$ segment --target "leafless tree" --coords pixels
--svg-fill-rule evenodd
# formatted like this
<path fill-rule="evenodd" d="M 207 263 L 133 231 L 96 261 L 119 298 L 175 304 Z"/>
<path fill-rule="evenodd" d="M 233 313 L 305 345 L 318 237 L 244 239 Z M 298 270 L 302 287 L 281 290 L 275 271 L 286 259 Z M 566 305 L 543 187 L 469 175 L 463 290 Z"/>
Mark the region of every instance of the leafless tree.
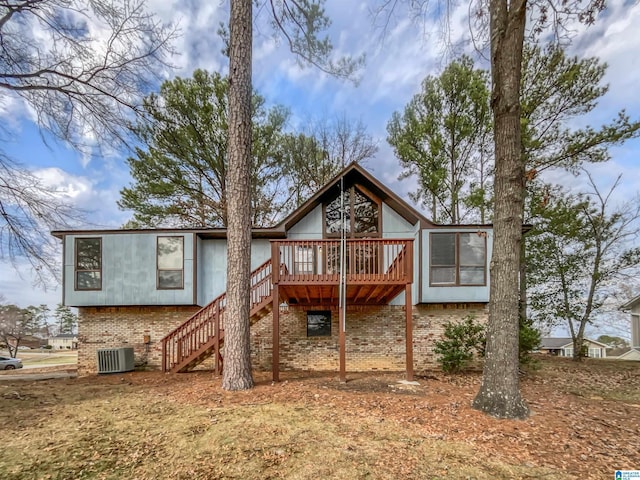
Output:
<path fill-rule="evenodd" d="M 306 200 L 347 165 L 353 163 L 362 163 L 376 154 L 378 150 L 377 144 L 367 131 L 366 127 L 362 121 L 354 121 L 344 115 L 333 119 L 325 118 L 313 121 L 309 121 L 303 133 L 298 135 L 288 135 L 285 139 L 286 144 L 285 156 L 286 174 L 288 178 L 290 202 L 286 202 L 294 209 Z"/>
<path fill-rule="evenodd" d="M 25 337 L 34 333 L 37 329 L 38 320 L 33 310 L 20 308 L 14 305 L 0 305 L 0 343 L 6 346 L 10 356 L 15 358 L 20 344 Z"/>
<path fill-rule="evenodd" d="M 126 140 L 129 119 L 139 111 L 141 99 L 168 66 L 167 60 L 176 31 L 172 25 L 164 25 L 144 10 L 144 0 L 0 0 L 0 102 L 26 108 L 41 129 L 88 155 L 101 148 L 109 150 Z M 1 179 L 0 186 L 0 254 L 14 260 L 25 256 L 43 279 L 41 272 L 52 271 L 54 263 L 46 253 L 50 245 L 46 231 L 73 222 L 82 213 L 70 207 L 60 192 L 46 188 L 31 171 L 3 154 L 0 158 Z M 5 122 L 3 133 L 7 136 L 13 133 Z"/>

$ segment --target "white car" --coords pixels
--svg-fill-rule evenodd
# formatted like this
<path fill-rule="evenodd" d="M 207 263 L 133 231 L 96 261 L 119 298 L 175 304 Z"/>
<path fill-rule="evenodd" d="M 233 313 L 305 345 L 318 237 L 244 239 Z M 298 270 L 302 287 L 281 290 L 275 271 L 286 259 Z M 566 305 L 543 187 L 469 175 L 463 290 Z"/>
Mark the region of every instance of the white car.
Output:
<path fill-rule="evenodd" d="M 23 365 L 21 359 L 8 357 L 0 356 L 0 370 L 11 370 L 19 368 L 23 368 Z"/>

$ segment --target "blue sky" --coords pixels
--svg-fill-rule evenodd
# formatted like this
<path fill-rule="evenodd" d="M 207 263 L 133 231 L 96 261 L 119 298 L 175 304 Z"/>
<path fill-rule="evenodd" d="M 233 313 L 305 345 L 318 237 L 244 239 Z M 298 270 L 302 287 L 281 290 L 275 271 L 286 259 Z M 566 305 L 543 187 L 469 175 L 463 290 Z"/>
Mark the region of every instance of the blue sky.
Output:
<path fill-rule="evenodd" d="M 292 111 L 292 127 L 302 127 L 310 119 L 341 117 L 363 122 L 379 144 L 379 153 L 366 166 L 374 175 L 402 195 L 414 188 L 412 180 L 398 183 L 399 165 L 386 141 L 386 125 L 392 113 L 401 109 L 418 90 L 425 76 L 438 74 L 448 59 L 441 33 L 441 24 L 434 20 L 425 25 L 398 11 L 384 33 L 375 26 L 370 6 L 379 2 L 348 0 L 327 0 L 326 10 L 333 22 L 329 33 L 338 54 L 367 55 L 359 86 L 330 77 L 312 68 L 301 68 L 282 42 L 273 39 L 265 12 L 261 12 L 255 26 L 253 71 L 254 87 L 271 104 L 282 104 Z M 65 190 L 74 203 L 90 212 L 89 219 L 92 227 L 118 227 L 130 217 L 128 213 L 119 211 L 116 205 L 120 189 L 131 180 L 122 157 L 114 156 L 88 159 L 51 139 L 45 144 L 27 109 L 18 100 L 5 98 L 0 107 L 0 113 L 4 122 L 12 126 L 13 137 L 5 150 L 42 178 L 45 183 Z M 594 26 L 570 25 L 574 38 L 568 52 L 582 56 L 596 56 L 610 65 L 606 77 L 611 89 L 593 113 L 581 123 L 596 126 L 612 119 L 623 107 L 634 118 L 640 117 L 640 30 L 640 5 L 632 1 L 613 0 Z M 221 54 L 221 41 L 216 33 L 219 23 L 227 20 L 226 2 L 148 0 L 147 7 L 164 21 L 178 21 L 182 34 L 175 46 L 180 55 L 172 59 L 176 68 L 166 72 L 166 77 L 189 76 L 196 67 L 226 73 L 226 60 Z M 60 290 L 54 287 L 45 292 L 32 286 L 31 271 L 21 262 L 17 273 L 7 261 L 0 261 L 0 292 L 7 301 L 21 305 L 46 303 L 53 306 L 61 300 Z M 621 200 L 637 194 L 640 189 L 640 177 L 637 158 L 640 151 L 640 139 L 611 151 L 613 159 L 609 164 L 594 167 L 595 176 L 603 186 L 610 185 L 618 174 L 624 174 L 619 196 Z M 477 53 L 468 45 L 467 6 L 463 5 L 453 11 L 448 38 L 462 50 L 478 58 Z M 561 174 L 560 181 L 579 188 L 583 181 Z"/>

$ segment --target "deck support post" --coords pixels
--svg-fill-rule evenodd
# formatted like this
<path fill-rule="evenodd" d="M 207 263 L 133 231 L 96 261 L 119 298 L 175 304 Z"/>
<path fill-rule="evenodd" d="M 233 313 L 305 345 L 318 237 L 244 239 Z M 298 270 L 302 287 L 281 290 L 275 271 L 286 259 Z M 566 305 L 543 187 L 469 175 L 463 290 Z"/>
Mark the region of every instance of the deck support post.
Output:
<path fill-rule="evenodd" d="M 407 283 L 405 289 L 405 303 L 406 325 L 406 379 L 409 381 L 413 381 L 414 376 L 413 365 L 413 339 L 412 304 L 412 293 L 411 284 Z"/>
<path fill-rule="evenodd" d="M 339 324 L 339 379 L 341 383 L 346 383 L 346 341 L 345 326 L 344 317 L 346 314 L 344 307 L 340 299 L 340 305 L 338 310 Z"/>
<path fill-rule="evenodd" d="M 279 291 L 278 284 L 274 284 L 272 290 L 273 302 L 272 313 L 273 325 L 272 332 L 273 336 L 272 341 L 272 378 L 274 382 L 279 382 L 279 316 L 280 312 Z"/>
<path fill-rule="evenodd" d="M 215 340 L 214 349 L 215 375 L 221 375 L 220 354 L 220 303 L 219 300 L 216 304 L 215 314 L 214 321 L 214 336 Z"/>

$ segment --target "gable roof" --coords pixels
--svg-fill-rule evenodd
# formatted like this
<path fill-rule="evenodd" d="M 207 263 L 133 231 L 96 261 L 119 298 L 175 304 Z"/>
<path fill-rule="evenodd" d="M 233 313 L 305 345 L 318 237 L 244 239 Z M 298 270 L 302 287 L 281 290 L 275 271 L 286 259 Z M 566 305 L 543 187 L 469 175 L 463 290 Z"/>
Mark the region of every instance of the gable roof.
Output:
<path fill-rule="evenodd" d="M 632 358 L 636 358 L 640 356 L 640 347 L 635 347 L 631 348 L 625 353 L 617 357 L 620 360 L 624 360 L 628 357 L 634 359 Z"/>
<path fill-rule="evenodd" d="M 378 180 L 357 163 L 351 163 L 328 182 L 308 200 L 275 226 L 266 228 L 257 227 L 252 229 L 252 238 L 266 238 L 273 239 L 286 237 L 286 232 L 315 208 L 325 202 L 332 200 L 340 188 L 340 179 L 344 177 L 346 186 L 361 185 L 381 200 L 412 225 L 419 223 L 421 228 L 432 227 L 449 227 L 454 225 L 439 225 L 429 220 L 411 206 L 399 196 Z M 57 230 L 50 233 L 61 240 L 66 234 L 83 235 L 137 233 L 161 232 L 172 233 L 194 233 L 203 238 L 226 238 L 227 232 L 226 228 L 158 228 L 156 229 L 126 229 L 78 230 Z M 474 228 L 480 225 L 464 225 L 463 227 Z"/>
<path fill-rule="evenodd" d="M 622 347 L 618 348 L 607 348 L 607 357 L 618 357 L 630 351 L 632 347 Z"/>
<path fill-rule="evenodd" d="M 631 309 L 637 305 L 640 304 L 640 295 L 638 295 L 619 307 L 619 309 L 623 311 L 627 311 Z"/>
<path fill-rule="evenodd" d="M 541 338 L 540 343 L 540 349 L 560 349 L 564 347 L 569 344 L 573 343 L 572 339 L 568 337 L 561 337 L 557 338 Z"/>
<path fill-rule="evenodd" d="M 343 177 L 346 188 L 358 183 L 366 188 L 411 224 L 420 223 L 421 228 L 437 226 L 418 212 L 405 201 L 374 177 L 362 167 L 354 162 L 347 166 L 310 198 L 278 224 L 275 229 L 288 230 L 319 205 L 333 199 L 340 190 L 340 181 Z"/>
<path fill-rule="evenodd" d="M 572 338 L 568 337 L 560 337 L 554 338 L 549 337 L 545 338 L 541 338 L 540 349 L 560 349 L 564 347 L 573 347 L 573 342 Z M 596 344 L 606 348 L 607 345 L 597 341 L 585 337 L 584 340 L 594 344 Z"/>

